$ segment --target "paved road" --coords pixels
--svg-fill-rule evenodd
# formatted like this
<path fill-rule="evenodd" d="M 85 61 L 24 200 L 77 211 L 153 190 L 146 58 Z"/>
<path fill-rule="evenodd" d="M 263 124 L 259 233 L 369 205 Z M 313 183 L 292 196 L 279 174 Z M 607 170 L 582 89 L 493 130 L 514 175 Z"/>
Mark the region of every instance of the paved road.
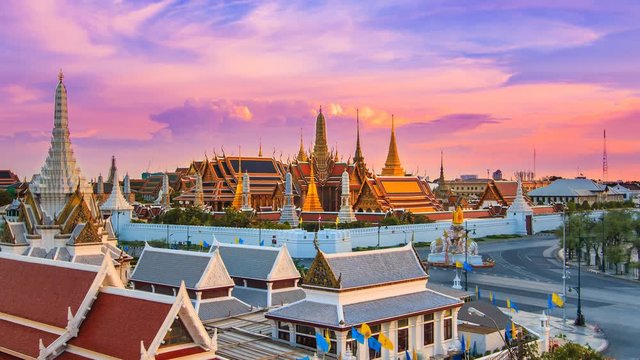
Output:
<path fill-rule="evenodd" d="M 478 270 L 469 274 L 468 289 L 474 291 L 477 284 L 482 291 L 483 296 L 487 297 L 490 290 L 496 295 L 498 305 L 505 306 L 506 298 L 510 297 L 522 310 L 540 312 L 547 307 L 547 294 L 552 292 L 562 293 L 562 266 L 553 253 L 557 250 L 558 239 L 542 236 L 531 239 L 520 239 L 480 243 L 480 254 L 492 257 L 496 263 L 495 268 Z M 600 276 L 583 271 L 581 276 L 582 290 L 582 308 L 587 322 L 598 324 L 606 334 L 610 344 L 606 354 L 617 359 L 640 359 L 640 346 L 637 341 L 640 336 L 640 285 L 623 280 Z M 455 270 L 430 268 L 430 282 L 451 286 Z M 572 321 L 576 318 L 577 293 L 568 293 L 567 310 L 567 321 Z M 577 268 L 571 267 L 567 287 L 577 286 Z M 562 309 L 554 309 L 552 315 L 562 317 Z M 421 256 L 426 256 L 428 249 L 420 249 Z"/>

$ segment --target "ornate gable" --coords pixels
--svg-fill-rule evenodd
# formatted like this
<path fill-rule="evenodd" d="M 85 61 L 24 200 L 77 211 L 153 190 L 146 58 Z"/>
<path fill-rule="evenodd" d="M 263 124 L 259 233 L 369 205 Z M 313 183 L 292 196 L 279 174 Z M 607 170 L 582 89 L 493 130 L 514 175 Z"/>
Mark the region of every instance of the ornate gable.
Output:
<path fill-rule="evenodd" d="M 382 211 L 383 210 L 378 201 L 378 199 L 374 191 L 371 187 L 370 181 L 365 181 L 363 184 L 361 189 L 354 204 L 354 209 L 359 212 L 359 211 L 366 212 L 375 212 L 378 210 Z"/>
<path fill-rule="evenodd" d="M 327 261 L 322 252 L 319 250 L 311 266 L 304 279 L 304 284 L 314 286 L 329 288 L 339 289 L 341 288 L 340 279 L 336 278 Z"/>
<path fill-rule="evenodd" d="M 84 226 L 77 238 L 75 239 L 74 243 L 77 244 L 94 243 L 98 243 L 102 240 L 99 233 L 97 227 L 92 223 L 94 222 L 88 221 Z"/>
<path fill-rule="evenodd" d="M 81 200 L 79 204 L 75 208 L 69 217 L 68 220 L 62 223 L 63 226 L 62 233 L 65 234 L 71 233 L 76 226 L 81 223 L 92 223 L 94 219 L 93 218 L 89 209 L 85 201 Z M 60 221 L 63 219 L 57 219 Z"/>
<path fill-rule="evenodd" d="M 9 224 L 5 220 L 3 227 L 1 240 L 0 242 L 12 244 L 16 244 L 15 238 L 12 233 Z"/>

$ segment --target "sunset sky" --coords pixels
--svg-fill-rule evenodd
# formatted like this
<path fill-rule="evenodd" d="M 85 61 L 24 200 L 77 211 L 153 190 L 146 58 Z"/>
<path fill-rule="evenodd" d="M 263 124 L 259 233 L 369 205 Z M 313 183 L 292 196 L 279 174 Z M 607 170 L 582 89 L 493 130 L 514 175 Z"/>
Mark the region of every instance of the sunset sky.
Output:
<path fill-rule="evenodd" d="M 544 0 L 500 1 L 371 1 L 299 2 L 233 1 L 217 3 L 205 1 L 104 1 L 4 1 L 0 3 L 0 168 L 9 168 L 28 179 L 42 167 L 49 146 L 58 69 L 62 67 L 68 92 L 71 139 L 82 170 L 88 178 L 107 173 L 111 155 L 117 156 L 119 169 L 137 178 L 142 170 L 170 171 L 213 153 L 237 154 L 241 144 L 243 155 L 256 155 L 261 137 L 264 154 L 285 160 L 297 152 L 301 127 L 306 148 L 312 145 L 317 109 L 321 104 L 327 120 L 329 147 L 336 147 L 345 160 L 355 151 L 356 108 L 360 109 L 362 146 L 367 164 L 379 171 L 384 164 L 388 144 L 391 113 L 395 115 L 400 158 L 407 171 L 438 177 L 440 150 L 445 154 L 445 175 L 450 179 L 466 173 L 486 176 L 487 169 L 501 169 L 509 178 L 514 171 L 533 169 L 533 148 L 537 153 L 537 174 L 573 177 L 580 172 L 596 180 L 602 177 L 603 128 L 608 135 L 609 180 L 640 178 L 640 1 L 548 1 Z"/>

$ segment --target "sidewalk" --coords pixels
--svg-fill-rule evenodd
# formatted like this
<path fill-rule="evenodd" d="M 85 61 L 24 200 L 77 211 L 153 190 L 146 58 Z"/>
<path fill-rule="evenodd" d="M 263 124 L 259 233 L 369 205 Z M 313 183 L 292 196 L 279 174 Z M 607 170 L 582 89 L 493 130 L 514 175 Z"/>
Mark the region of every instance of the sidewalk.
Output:
<path fill-rule="evenodd" d="M 580 264 L 583 270 L 597 275 L 610 277 L 632 282 L 638 284 L 640 281 L 635 275 L 631 273 L 627 274 L 617 274 L 613 271 L 607 270 L 606 272 L 602 272 L 599 268 L 593 265 L 588 266 L 583 263 Z M 563 252 L 561 248 L 559 248 L 556 253 L 556 258 L 561 262 L 564 256 Z M 570 259 L 567 263 L 567 267 L 577 268 L 578 262 Z"/>
<path fill-rule="evenodd" d="M 550 332 L 550 337 L 552 342 L 560 337 L 567 341 L 590 347 L 599 352 L 605 351 L 609 345 L 604 334 L 592 325 L 588 324 L 584 327 L 580 327 L 573 325 L 573 320 L 568 320 L 565 326 L 562 321 L 562 318 L 555 317 L 549 316 Z M 520 311 L 516 313 L 510 309 L 506 308 L 499 308 L 506 314 L 512 317 L 515 323 L 523 326 L 529 330 L 541 335 L 540 320 L 542 314 Z"/>

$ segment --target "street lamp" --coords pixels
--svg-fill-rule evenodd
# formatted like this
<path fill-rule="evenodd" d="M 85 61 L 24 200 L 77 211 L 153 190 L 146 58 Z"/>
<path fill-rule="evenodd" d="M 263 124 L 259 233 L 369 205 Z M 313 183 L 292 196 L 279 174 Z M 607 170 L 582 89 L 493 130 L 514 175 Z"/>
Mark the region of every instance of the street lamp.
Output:
<path fill-rule="evenodd" d="M 566 261 L 566 231 L 565 232 L 566 226 L 566 222 L 565 218 L 566 210 L 566 204 L 563 204 L 562 218 L 563 226 L 562 230 L 563 230 L 562 234 L 563 252 L 563 277 L 562 275 L 563 283 L 563 301 L 567 302 L 566 301 L 567 297 L 566 290 L 567 290 L 566 283 L 567 276 Z M 563 324 L 566 324 L 566 305 L 563 309 Z"/>
<path fill-rule="evenodd" d="M 380 233 L 381 227 L 380 223 L 378 223 L 377 240 L 377 248 L 380 248 Z"/>
<path fill-rule="evenodd" d="M 601 269 L 604 274 L 606 270 L 605 265 L 605 248 L 606 244 L 605 237 L 605 213 L 603 210 L 602 219 L 602 248 Z"/>
<path fill-rule="evenodd" d="M 585 326 L 585 319 L 582 313 L 581 308 L 581 267 L 582 247 L 582 243 L 583 239 L 581 235 L 579 238 L 578 268 L 578 284 L 577 288 L 575 288 L 578 294 L 577 317 L 574 323 L 577 326 Z"/>
<path fill-rule="evenodd" d="M 494 319 L 475 308 L 470 306 L 467 310 L 467 311 L 469 315 L 473 315 L 489 319 L 494 325 L 505 345 L 509 354 L 509 358 L 512 359 L 516 359 L 516 358 L 512 352 L 511 346 L 508 343 L 505 337 L 502 335 L 500 327 L 499 327 Z"/>

